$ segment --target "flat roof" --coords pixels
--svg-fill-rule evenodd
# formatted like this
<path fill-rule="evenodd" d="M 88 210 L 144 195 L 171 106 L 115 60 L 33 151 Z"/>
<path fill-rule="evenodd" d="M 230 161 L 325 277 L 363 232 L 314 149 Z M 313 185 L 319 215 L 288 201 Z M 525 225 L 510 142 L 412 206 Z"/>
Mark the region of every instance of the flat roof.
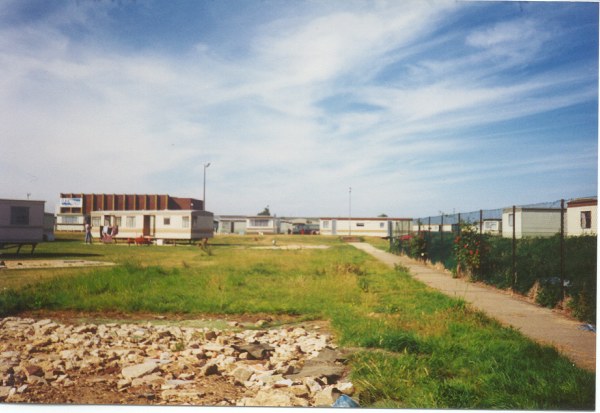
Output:
<path fill-rule="evenodd" d="M 36 203 L 44 203 L 47 201 L 42 200 L 38 200 L 20 199 L 0 199 L 0 202 L 17 202 Z"/>

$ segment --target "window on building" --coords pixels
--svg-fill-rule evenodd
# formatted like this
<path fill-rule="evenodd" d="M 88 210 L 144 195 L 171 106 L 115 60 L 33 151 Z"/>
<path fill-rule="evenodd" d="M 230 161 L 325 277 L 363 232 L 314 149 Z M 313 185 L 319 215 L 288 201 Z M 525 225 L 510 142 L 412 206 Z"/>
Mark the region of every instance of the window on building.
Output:
<path fill-rule="evenodd" d="M 192 216 L 192 227 L 197 227 L 198 225 L 198 217 L 196 216 Z"/>
<path fill-rule="evenodd" d="M 509 214 L 508 219 L 508 226 L 512 227 L 514 224 L 514 214 L 510 213 L 512 214 Z"/>
<path fill-rule="evenodd" d="M 93 227 L 99 227 L 100 225 L 100 217 L 93 217 L 92 216 L 91 223 Z M 63 217 L 63 223 L 65 218 L 67 217 Z"/>
<path fill-rule="evenodd" d="M 268 227 L 269 223 L 269 220 L 259 219 L 255 219 L 251 220 L 251 226 L 260 227 Z"/>
<path fill-rule="evenodd" d="M 163 222 L 164 225 L 167 226 L 171 224 L 171 220 L 170 217 L 164 217 Z"/>
<path fill-rule="evenodd" d="M 380 228 L 384 228 L 385 224 L 384 222 L 380 222 Z"/>
<path fill-rule="evenodd" d="M 116 217 L 114 218 L 115 222 L 115 225 L 119 227 L 121 226 L 122 219 L 120 218 L 122 217 Z"/>
<path fill-rule="evenodd" d="M 189 216 L 186 216 L 182 217 L 182 227 L 185 228 L 189 228 L 190 226 L 190 218 Z"/>
<path fill-rule="evenodd" d="M 136 217 L 134 216 L 127 216 L 126 219 L 126 227 L 129 228 L 135 228 L 136 224 Z"/>
<path fill-rule="evenodd" d="M 359 227 L 363 227 L 366 225 L 363 223 L 356 223 L 356 226 Z"/>
<path fill-rule="evenodd" d="M 591 218 L 591 211 L 581 211 L 580 219 L 581 221 L 581 228 L 584 229 L 589 229 L 592 227 Z"/>
<path fill-rule="evenodd" d="M 11 209 L 11 225 L 29 225 L 29 207 L 24 207 L 12 206 Z"/>
<path fill-rule="evenodd" d="M 323 227 L 324 229 L 328 229 L 329 227 L 329 221 L 323 221 Z"/>
<path fill-rule="evenodd" d="M 76 216 L 63 216 L 62 219 L 62 223 L 65 224 L 78 224 L 78 217 Z"/>

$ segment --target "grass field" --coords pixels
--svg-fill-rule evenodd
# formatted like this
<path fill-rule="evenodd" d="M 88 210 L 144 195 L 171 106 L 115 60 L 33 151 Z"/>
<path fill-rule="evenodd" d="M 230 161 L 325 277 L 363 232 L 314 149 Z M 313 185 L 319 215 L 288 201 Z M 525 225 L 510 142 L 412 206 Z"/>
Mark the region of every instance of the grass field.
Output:
<path fill-rule="evenodd" d="M 338 342 L 343 346 L 359 348 L 351 360 L 353 381 L 359 390 L 361 405 L 366 407 L 591 410 L 595 409 L 595 375 L 575 367 L 552 348 L 540 346 L 472 309 L 462 301 L 447 297 L 415 281 L 403 269 L 391 270 L 360 251 L 332 237 L 310 236 L 245 237 L 225 236 L 212 239 L 207 251 L 195 246 L 138 247 L 123 245 L 83 245 L 81 237 L 40 245 L 35 253 L 38 258 L 81 258 L 114 262 L 121 265 L 112 268 L 44 270 L 3 270 L 0 274 L 0 314 L 7 315 L 35 309 L 57 310 L 184 313 L 189 315 L 263 313 L 296 315 L 301 319 L 325 319 L 330 321 Z M 271 249 L 274 240 L 281 247 L 318 244 L 328 248 L 312 249 Z"/>

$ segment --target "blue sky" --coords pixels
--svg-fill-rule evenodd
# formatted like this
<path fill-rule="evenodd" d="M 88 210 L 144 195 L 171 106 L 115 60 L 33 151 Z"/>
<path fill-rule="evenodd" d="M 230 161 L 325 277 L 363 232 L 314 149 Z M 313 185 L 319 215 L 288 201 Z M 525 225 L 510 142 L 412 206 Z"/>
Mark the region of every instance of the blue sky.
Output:
<path fill-rule="evenodd" d="M 6 0 L 0 3 L 0 173 L 4 179 L 0 197 L 43 199 L 52 211 L 60 192 L 157 193 L 202 198 L 203 164 L 208 162 L 206 195 L 208 209 L 218 214 L 255 214 L 268 205 L 274 214 L 292 216 L 344 216 L 348 214 L 349 190 L 352 186 L 352 215 L 414 217 L 597 195 L 598 180 L 598 4 L 590 2 L 324 1 L 229 0 L 162 1 Z"/>

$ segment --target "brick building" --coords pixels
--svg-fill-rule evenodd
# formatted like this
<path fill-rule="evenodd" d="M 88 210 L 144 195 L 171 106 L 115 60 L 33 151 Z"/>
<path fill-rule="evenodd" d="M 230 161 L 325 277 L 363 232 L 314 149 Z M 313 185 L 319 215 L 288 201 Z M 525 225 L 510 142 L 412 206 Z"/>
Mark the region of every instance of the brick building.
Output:
<path fill-rule="evenodd" d="M 92 213 L 103 211 L 117 211 L 121 212 L 126 211 L 204 211 L 204 201 L 192 198 L 172 197 L 168 195 L 148 194 L 95 194 L 73 193 L 61 193 L 59 206 L 56 215 L 56 231 L 72 231 L 83 232 L 85 222 L 91 222 Z"/>

